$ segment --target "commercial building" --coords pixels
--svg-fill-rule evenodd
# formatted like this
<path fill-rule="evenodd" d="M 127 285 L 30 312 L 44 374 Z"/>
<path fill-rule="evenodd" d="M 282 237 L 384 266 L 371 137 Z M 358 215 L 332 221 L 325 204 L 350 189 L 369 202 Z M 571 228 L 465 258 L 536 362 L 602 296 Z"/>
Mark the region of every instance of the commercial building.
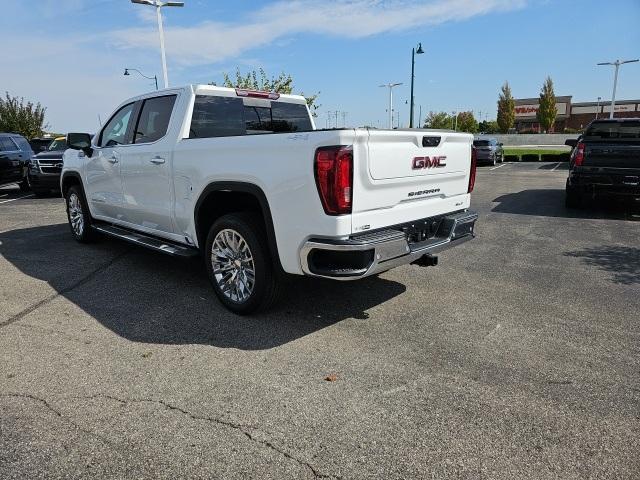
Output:
<path fill-rule="evenodd" d="M 581 130 L 596 118 L 608 118 L 611 110 L 610 100 L 603 99 L 599 102 L 588 102 L 572 103 L 572 96 L 556 96 L 557 117 L 551 132 L 562 133 L 567 129 L 572 130 Z M 533 132 L 540 132 L 540 127 L 536 117 L 539 106 L 539 98 L 515 99 L 515 122 L 514 127 L 518 133 Z M 640 100 L 616 100 L 614 118 L 640 117 Z"/>

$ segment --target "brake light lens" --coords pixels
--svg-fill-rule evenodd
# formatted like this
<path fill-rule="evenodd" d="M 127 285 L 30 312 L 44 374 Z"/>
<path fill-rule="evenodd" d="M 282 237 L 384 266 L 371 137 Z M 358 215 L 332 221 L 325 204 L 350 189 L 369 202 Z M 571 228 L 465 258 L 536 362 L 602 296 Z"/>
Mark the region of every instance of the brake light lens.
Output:
<path fill-rule="evenodd" d="M 325 213 L 329 215 L 339 215 L 351 213 L 352 209 L 353 160 L 353 151 L 351 146 L 331 146 L 317 149 L 315 155 L 314 169 L 316 184 Z"/>
<path fill-rule="evenodd" d="M 576 145 L 574 159 L 574 163 L 577 167 L 582 165 L 584 160 L 585 144 L 581 142 L 580 142 Z"/>
<path fill-rule="evenodd" d="M 237 96 L 244 97 L 262 98 L 265 99 L 276 100 L 280 98 L 280 93 L 252 90 L 242 89 L 236 88 L 235 90 Z"/>
<path fill-rule="evenodd" d="M 470 174 L 468 188 L 468 193 L 471 193 L 473 190 L 475 185 L 477 165 L 477 152 L 476 147 L 472 145 L 471 150 L 471 157 Z"/>

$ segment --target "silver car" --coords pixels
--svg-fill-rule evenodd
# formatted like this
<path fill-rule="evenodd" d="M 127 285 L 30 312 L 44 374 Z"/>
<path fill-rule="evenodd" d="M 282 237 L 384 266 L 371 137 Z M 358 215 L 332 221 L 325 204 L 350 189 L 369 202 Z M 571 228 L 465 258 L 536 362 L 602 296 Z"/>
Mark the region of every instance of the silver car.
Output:
<path fill-rule="evenodd" d="M 502 146 L 503 144 L 499 142 L 494 138 L 487 137 L 475 138 L 472 144 L 476 147 L 477 159 L 477 164 L 486 164 L 495 165 L 504 161 L 504 152 Z"/>

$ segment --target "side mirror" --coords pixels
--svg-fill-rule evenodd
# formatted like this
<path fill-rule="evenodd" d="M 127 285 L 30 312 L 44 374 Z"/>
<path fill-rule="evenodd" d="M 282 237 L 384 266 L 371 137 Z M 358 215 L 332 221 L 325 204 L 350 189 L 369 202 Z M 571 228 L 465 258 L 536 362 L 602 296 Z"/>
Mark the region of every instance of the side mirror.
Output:
<path fill-rule="evenodd" d="M 503 145 L 504 144 L 499 142 L 498 145 L 502 147 Z"/>
<path fill-rule="evenodd" d="M 575 148 L 578 142 L 578 140 L 576 139 L 569 139 L 565 140 L 565 145 L 570 147 Z"/>
<path fill-rule="evenodd" d="M 71 149 L 78 150 L 82 150 L 86 155 L 90 157 L 94 151 L 91 147 L 91 135 L 87 133 L 67 133 L 67 147 Z"/>

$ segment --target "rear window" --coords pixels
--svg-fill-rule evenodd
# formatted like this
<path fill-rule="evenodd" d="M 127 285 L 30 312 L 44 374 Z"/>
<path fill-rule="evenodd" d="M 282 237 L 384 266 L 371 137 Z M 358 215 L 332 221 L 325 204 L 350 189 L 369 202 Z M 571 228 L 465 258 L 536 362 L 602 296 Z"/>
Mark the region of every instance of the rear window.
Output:
<path fill-rule="evenodd" d="M 31 146 L 30 145 L 27 140 L 23 137 L 14 137 L 14 140 L 18 145 L 23 152 L 32 152 Z"/>
<path fill-rule="evenodd" d="M 280 102 L 262 102 L 258 104 L 248 101 L 246 106 L 242 98 L 207 96 L 196 96 L 189 137 L 194 138 L 203 138 L 260 134 L 271 133 L 282 133 L 308 131 L 312 129 L 311 122 L 306 105 Z"/>
<path fill-rule="evenodd" d="M 593 137 L 611 139 L 640 139 L 640 121 L 628 121 L 626 122 L 595 122 L 591 124 L 585 133 L 584 137 Z"/>
<path fill-rule="evenodd" d="M 481 147 L 490 146 L 490 141 L 486 140 L 474 140 L 473 143 L 473 145 L 477 147 L 479 146 Z"/>

